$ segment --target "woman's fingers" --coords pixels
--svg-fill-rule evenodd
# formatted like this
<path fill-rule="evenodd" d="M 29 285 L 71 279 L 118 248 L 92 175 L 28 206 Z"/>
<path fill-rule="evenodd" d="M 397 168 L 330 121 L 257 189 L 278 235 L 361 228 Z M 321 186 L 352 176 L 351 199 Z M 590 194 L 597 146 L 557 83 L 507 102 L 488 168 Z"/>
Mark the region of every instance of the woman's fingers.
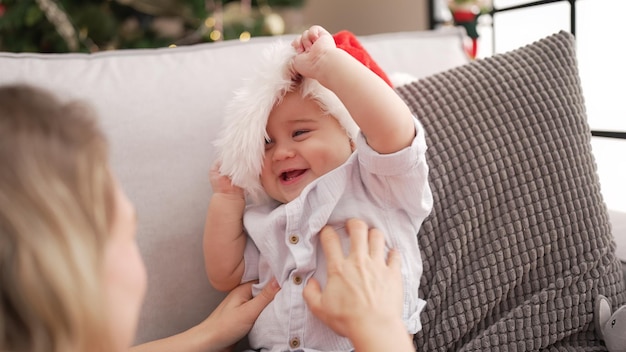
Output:
<path fill-rule="evenodd" d="M 350 256 L 354 256 L 358 258 L 363 258 L 369 255 L 369 251 L 368 228 L 367 224 L 363 221 L 358 219 L 349 219 L 346 223 L 346 230 L 350 235 Z"/>
<path fill-rule="evenodd" d="M 340 241 L 338 235 L 335 231 L 331 226 L 325 226 L 320 233 L 320 241 L 325 255 L 327 259 L 328 267 L 330 268 L 336 265 L 341 262 L 344 258 Z"/>
<path fill-rule="evenodd" d="M 386 252 L 384 234 L 379 230 L 374 228 L 369 230 L 369 254 L 371 258 L 375 261 L 385 262 L 385 258 Z"/>

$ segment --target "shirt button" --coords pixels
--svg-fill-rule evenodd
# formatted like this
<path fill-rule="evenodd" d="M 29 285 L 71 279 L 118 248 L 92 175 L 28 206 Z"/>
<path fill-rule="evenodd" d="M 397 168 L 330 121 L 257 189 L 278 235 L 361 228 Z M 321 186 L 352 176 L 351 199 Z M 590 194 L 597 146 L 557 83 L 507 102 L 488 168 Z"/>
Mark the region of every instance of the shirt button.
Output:
<path fill-rule="evenodd" d="M 302 277 L 298 275 L 297 275 L 293 277 L 293 283 L 297 285 L 300 285 L 302 282 Z"/>
<path fill-rule="evenodd" d="M 289 240 L 291 244 L 297 244 L 299 242 L 299 238 L 298 236 L 294 234 L 289 237 Z"/>
<path fill-rule="evenodd" d="M 300 345 L 300 341 L 298 337 L 295 337 L 290 340 L 290 344 L 291 348 L 298 348 Z"/>

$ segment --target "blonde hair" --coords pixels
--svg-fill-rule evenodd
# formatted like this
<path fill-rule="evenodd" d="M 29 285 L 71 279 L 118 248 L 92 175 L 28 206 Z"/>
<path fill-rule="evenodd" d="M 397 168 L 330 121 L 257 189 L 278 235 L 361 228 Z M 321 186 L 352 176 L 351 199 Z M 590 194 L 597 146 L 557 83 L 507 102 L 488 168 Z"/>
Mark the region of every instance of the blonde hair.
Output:
<path fill-rule="evenodd" d="M 0 198 L 0 350 L 16 352 L 44 352 L 111 351 L 111 342 L 103 296 L 103 272 L 102 268 L 104 247 L 109 235 L 114 207 L 114 185 L 108 166 L 107 143 L 88 107 L 77 102 L 63 103 L 44 90 L 26 85 L 0 86 Z"/>

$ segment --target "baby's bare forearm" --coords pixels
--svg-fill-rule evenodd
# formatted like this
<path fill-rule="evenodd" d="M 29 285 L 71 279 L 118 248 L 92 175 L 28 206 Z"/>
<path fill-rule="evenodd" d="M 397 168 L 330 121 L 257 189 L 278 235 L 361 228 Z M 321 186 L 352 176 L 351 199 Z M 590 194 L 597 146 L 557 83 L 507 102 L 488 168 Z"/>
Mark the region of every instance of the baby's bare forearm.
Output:
<path fill-rule="evenodd" d="M 211 284 L 218 290 L 227 291 L 237 286 L 240 282 L 243 274 L 244 266 L 243 257 L 247 239 L 243 227 L 243 213 L 245 206 L 245 200 L 241 197 L 233 194 L 215 193 L 212 197 L 208 208 L 204 234 L 204 241 L 203 245 L 206 271 Z"/>
<path fill-rule="evenodd" d="M 396 152 L 410 145 L 415 135 L 412 114 L 406 104 L 390 86 L 373 72 L 348 54 L 339 49 L 327 52 L 328 53 L 319 65 L 319 79 L 321 83 L 336 94 L 342 101 L 365 136 L 370 147 L 382 154 L 386 154 Z"/>

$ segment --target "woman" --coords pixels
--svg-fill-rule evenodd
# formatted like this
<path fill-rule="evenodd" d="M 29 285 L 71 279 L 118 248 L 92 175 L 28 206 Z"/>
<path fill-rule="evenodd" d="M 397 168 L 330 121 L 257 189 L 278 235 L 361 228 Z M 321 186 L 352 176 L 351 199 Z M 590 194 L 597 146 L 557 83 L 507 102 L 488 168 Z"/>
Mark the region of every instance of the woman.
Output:
<path fill-rule="evenodd" d="M 0 351 L 33 352 L 126 351 L 132 343 L 146 286 L 146 274 L 135 239 L 136 220 L 133 207 L 109 168 L 107 143 L 90 108 L 77 102 L 63 103 L 44 90 L 24 85 L 0 86 L 0 223 Z M 354 340 L 358 351 L 377 351 L 375 341 L 383 341 L 388 348 L 399 341 L 401 347 L 390 349 L 411 351 L 410 341 L 400 328 L 401 288 L 397 258 L 392 254 L 387 265 L 378 235 L 371 236 L 368 244 L 367 229 L 362 222 L 355 221 L 359 239 L 354 241 L 353 253 L 344 259 L 333 230 L 325 231 L 325 249 L 333 258 L 327 287 L 323 292 L 314 281 L 307 286 L 306 298 L 313 312 L 338 332 Z M 225 351 L 246 334 L 263 307 L 269 303 L 279 288 L 274 282 L 255 298 L 251 298 L 250 283 L 234 289 L 213 313 L 199 325 L 178 335 L 133 348 L 133 351 Z M 381 322 L 388 322 L 391 332 L 385 335 L 370 330 Z M 353 271 L 358 267 L 368 269 L 343 277 L 342 272 Z M 351 287 L 359 291 L 355 298 L 347 295 Z"/>

